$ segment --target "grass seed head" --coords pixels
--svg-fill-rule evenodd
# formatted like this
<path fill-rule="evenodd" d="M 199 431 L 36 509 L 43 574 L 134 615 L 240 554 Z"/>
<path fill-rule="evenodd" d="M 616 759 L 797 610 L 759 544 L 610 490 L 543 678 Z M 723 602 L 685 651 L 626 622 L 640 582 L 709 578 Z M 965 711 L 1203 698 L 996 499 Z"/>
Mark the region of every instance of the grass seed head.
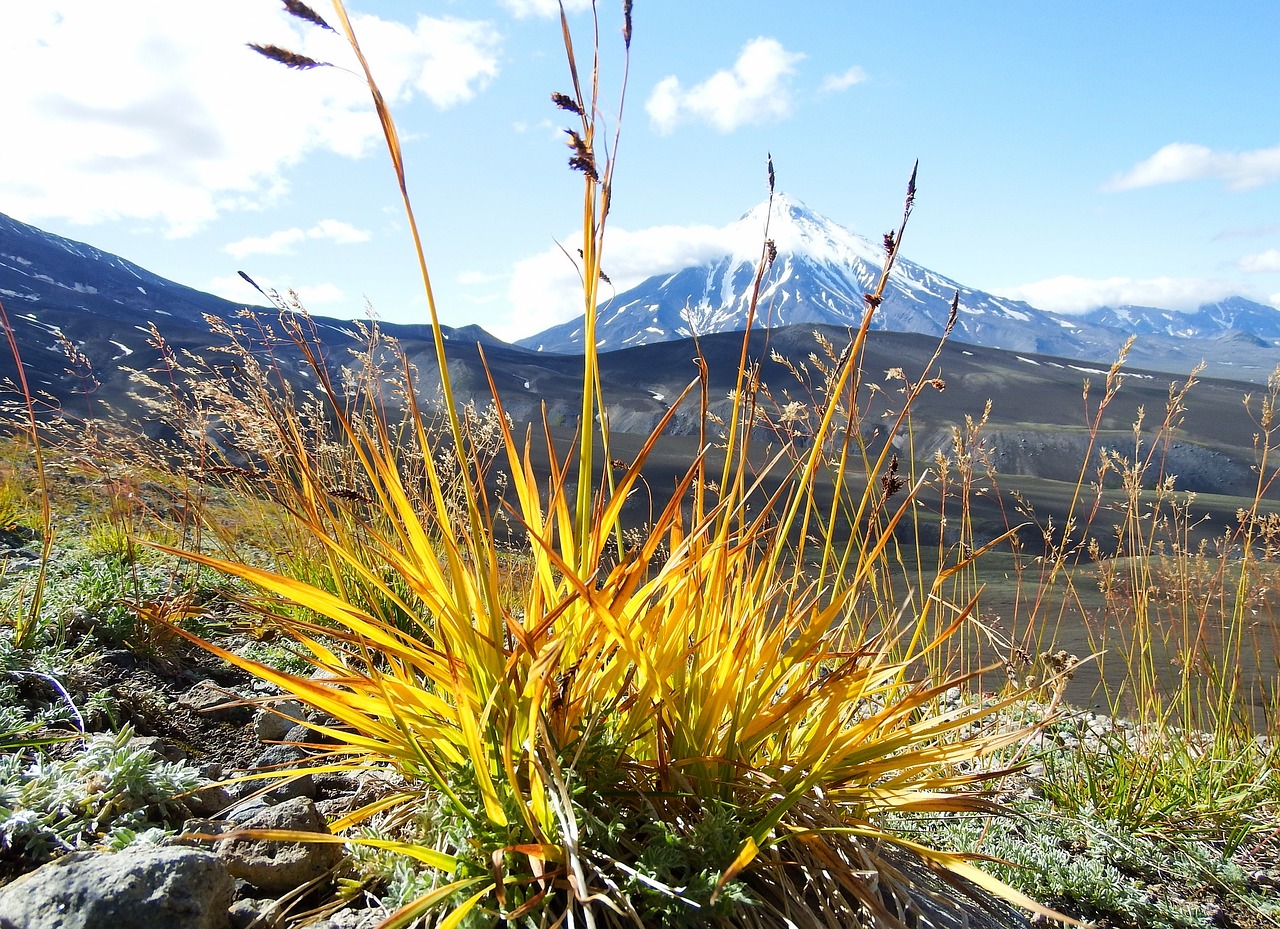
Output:
<path fill-rule="evenodd" d="M 275 45 L 269 44 L 248 43 L 249 47 L 265 57 L 278 62 L 292 69 L 301 70 L 308 70 L 320 67 L 330 67 L 329 63 L 320 61 Z"/>
<path fill-rule="evenodd" d="M 569 95 L 562 92 L 552 92 L 551 99 L 556 106 L 561 109 L 578 115 L 582 115 L 582 110 L 578 103 Z"/>
<path fill-rule="evenodd" d="M 283 0 L 283 4 L 288 12 L 295 17 L 311 23 L 331 32 L 335 31 L 324 19 L 309 6 L 299 0 Z"/>

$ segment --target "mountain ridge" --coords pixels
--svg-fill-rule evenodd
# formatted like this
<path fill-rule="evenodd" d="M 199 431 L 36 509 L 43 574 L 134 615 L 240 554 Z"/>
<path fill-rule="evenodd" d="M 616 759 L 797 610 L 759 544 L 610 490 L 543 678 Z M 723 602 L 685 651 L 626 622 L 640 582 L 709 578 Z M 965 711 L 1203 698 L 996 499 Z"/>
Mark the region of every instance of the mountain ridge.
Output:
<path fill-rule="evenodd" d="M 772 240 L 777 254 L 763 275 L 753 329 L 792 324 L 859 326 L 865 306 L 863 295 L 874 288 L 883 268 L 884 247 L 819 214 L 784 193 L 753 207 L 722 231 L 722 255 L 651 278 L 599 305 L 596 326 L 597 346 L 604 351 L 746 328 L 750 290 L 766 237 Z M 1238 296 L 1203 305 L 1193 312 L 1137 307 L 1101 308 L 1081 314 L 1054 313 L 973 288 L 900 256 L 893 268 L 871 328 L 940 336 L 946 325 L 953 296 L 959 299 L 954 341 L 1094 361 L 1114 359 L 1132 333 L 1145 337 L 1133 356 L 1145 365 L 1174 372 L 1188 371 L 1203 358 L 1216 375 L 1263 380 L 1280 359 L 1280 311 Z M 530 350 L 581 353 L 583 316 L 515 342 Z M 1207 343 L 1237 328 L 1258 340 L 1242 358 L 1238 341 L 1231 350 Z"/>
<path fill-rule="evenodd" d="M 210 366 L 195 365 L 193 376 L 228 371 L 224 334 L 211 332 L 204 313 L 240 326 L 276 379 L 303 396 L 315 390 L 315 378 L 297 348 L 277 329 L 278 309 L 258 307 L 258 320 L 236 320 L 242 306 L 175 284 L 104 252 L 5 219 L 0 224 L 0 287 L 27 377 L 41 411 L 70 420 L 119 418 L 154 435 L 176 426 L 157 419 L 138 392 L 200 390 L 171 367 L 172 360 L 209 356 Z M 882 381 L 867 399 L 866 423 L 880 423 L 891 411 L 900 383 L 881 376 L 892 369 L 945 382 L 946 392 L 931 391 L 912 416 L 911 451 L 925 461 L 950 450 L 954 426 L 994 399 L 985 439 L 987 452 L 1007 479 L 1058 482 L 1078 479 L 1081 456 L 1089 453 L 1087 432 L 1069 427 L 1078 417 L 1081 381 L 1105 379 L 1110 361 L 1074 360 L 1031 351 L 1013 352 L 950 340 L 939 349 L 937 336 L 877 330 L 869 334 L 861 361 L 868 386 Z M 615 452 L 633 455 L 678 397 L 705 372 L 709 414 L 727 419 L 744 340 L 741 333 L 725 331 L 702 336 L 696 347 L 684 341 L 662 341 L 600 354 L 598 373 Z M 449 374 L 458 400 L 486 404 L 495 388 L 513 423 L 543 423 L 552 438 L 573 434 L 580 414 L 582 357 L 529 350 L 501 342 L 478 328 L 444 329 Z M 1228 381 L 1205 377 L 1169 451 L 1184 487 L 1207 495 L 1251 493 L 1255 483 L 1252 437 L 1257 428 L 1242 400 L 1258 387 L 1237 377 Z M 837 356 L 850 334 L 849 327 L 804 323 L 748 333 L 745 349 L 768 396 L 805 398 L 822 388 L 808 359 Z M 676 410 L 645 475 L 659 499 L 700 450 L 707 424 L 695 399 Z M 1128 426 L 1142 408 L 1157 409 L 1168 400 L 1169 378 L 1144 368 L 1137 348 L 1124 369 L 1125 385 L 1102 440 L 1115 444 L 1133 441 Z M 434 331 L 430 326 L 378 324 L 385 334 L 392 335 L 413 371 L 422 409 L 434 410 L 439 386 Z M 333 383 L 343 384 L 342 366 L 366 347 L 357 324 L 315 316 L 310 319 Z M 1252 336 L 1233 330 L 1213 341 L 1177 340 L 1233 356 L 1271 352 Z M 992 539 L 1004 531 L 1004 511 L 992 507 L 979 533 Z M 0 351 L 0 382 L 17 383 L 12 355 Z M 647 503 L 637 497 L 635 517 L 644 520 Z M 259 325 L 277 328 L 276 335 L 263 341 Z M 1234 497 L 1224 497 L 1223 514 L 1234 513 Z M 139 386 L 139 374 L 159 383 Z M 401 358 L 385 356 L 400 371 Z"/>

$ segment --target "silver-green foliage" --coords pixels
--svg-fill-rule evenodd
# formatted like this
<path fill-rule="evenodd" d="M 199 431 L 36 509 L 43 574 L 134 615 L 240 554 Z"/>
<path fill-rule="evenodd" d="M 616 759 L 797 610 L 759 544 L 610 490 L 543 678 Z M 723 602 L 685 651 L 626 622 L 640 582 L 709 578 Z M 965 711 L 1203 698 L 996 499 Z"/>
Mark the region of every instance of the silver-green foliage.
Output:
<path fill-rule="evenodd" d="M 127 727 L 118 732 L 91 735 L 82 749 L 60 759 L 34 749 L 0 756 L 0 848 L 33 860 L 44 860 L 57 851 L 69 851 L 103 845 L 118 846 L 130 836 L 162 826 L 170 818 L 183 812 L 177 797 L 201 785 L 200 773 L 185 763 L 165 761 L 148 748 L 133 741 L 133 734 Z"/>
<path fill-rule="evenodd" d="M 1141 926 L 1151 929 L 1208 929 L 1215 924 L 1215 908 L 1204 901 L 1233 898 L 1239 906 L 1271 919 L 1280 918 L 1280 905 L 1248 890 L 1244 869 L 1210 842 L 1137 833 L 1118 822 L 1079 812 L 1070 812 L 1041 799 L 1021 799 L 1013 805 L 1018 815 L 1007 817 L 920 817 L 902 824 L 904 831 L 914 830 L 938 844 L 966 851 L 977 851 L 1002 861 L 987 864 L 988 870 L 1041 901 L 1090 920 L 1105 919 L 1111 924 Z"/>

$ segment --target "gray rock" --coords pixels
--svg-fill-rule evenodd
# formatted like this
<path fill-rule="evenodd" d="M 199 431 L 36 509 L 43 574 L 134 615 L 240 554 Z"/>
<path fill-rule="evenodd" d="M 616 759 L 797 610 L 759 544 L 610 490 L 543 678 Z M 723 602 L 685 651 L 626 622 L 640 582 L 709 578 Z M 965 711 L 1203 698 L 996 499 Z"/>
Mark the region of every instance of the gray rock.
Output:
<path fill-rule="evenodd" d="M 163 760 L 173 763 L 190 760 L 190 754 L 184 747 L 173 741 L 158 736 L 134 736 L 129 743 L 129 747 L 145 749 Z"/>
<path fill-rule="evenodd" d="M 373 929 L 391 915 L 391 911 L 384 907 L 380 906 L 368 909 L 348 909 L 339 911 L 311 925 L 308 929 Z"/>
<path fill-rule="evenodd" d="M 262 793 L 252 794 L 237 802 L 231 807 L 219 813 L 220 818 L 242 826 L 250 820 L 274 804 Z"/>
<path fill-rule="evenodd" d="M 210 785 L 189 793 L 182 798 L 189 810 L 197 816 L 213 816 L 233 805 L 239 797 L 225 785 Z"/>
<path fill-rule="evenodd" d="M 236 828 L 235 824 L 225 819 L 194 818 L 185 820 L 181 828 L 177 834 L 165 840 L 166 845 L 194 846 L 212 851 L 215 839 L 194 838 L 197 836 L 217 836 Z"/>
<path fill-rule="evenodd" d="M 279 783 L 265 793 L 270 802 L 277 803 L 296 797 L 314 798 L 316 794 L 315 784 L 310 774 L 302 774 L 291 777 L 283 777 Z M 266 749 L 255 762 L 254 767 L 260 769 L 280 769 L 306 761 L 310 756 L 304 750 L 288 745 L 275 745 Z"/>
<path fill-rule="evenodd" d="M 287 733 L 305 718 L 306 708 L 296 700 L 283 700 L 260 708 L 255 715 L 254 720 L 255 733 L 260 742 L 277 742 L 285 739 Z"/>
<path fill-rule="evenodd" d="M 277 901 L 251 898 L 242 898 L 233 903 L 229 910 L 229 915 L 232 929 L 273 929 L 282 924 L 282 913 Z"/>
<path fill-rule="evenodd" d="M 155 929 L 160 926 L 181 929 L 225 929 L 229 924 L 228 910 L 234 895 L 234 882 L 222 861 L 209 852 L 185 847 L 157 847 L 114 853 L 83 852 L 71 854 L 32 872 L 0 890 L 0 926 L 16 929 Z"/>
<path fill-rule="evenodd" d="M 236 705 L 235 701 L 244 699 L 238 694 L 227 690 L 211 680 L 206 679 L 195 684 L 186 692 L 176 699 L 179 707 L 203 714 L 215 720 L 239 723 L 248 722 L 252 716 L 252 709 L 246 705 Z"/>
<path fill-rule="evenodd" d="M 332 727 L 340 724 L 335 720 L 328 718 L 309 717 L 306 723 L 300 723 L 292 727 L 284 736 L 284 741 L 295 743 L 314 744 L 322 745 L 329 744 L 338 744 L 339 740 L 329 734 L 317 731 L 312 726 L 317 725 Z"/>
<path fill-rule="evenodd" d="M 328 798 L 337 797 L 348 798 L 355 797 L 362 789 L 364 784 L 357 772 L 328 772 L 312 776 L 318 795 Z"/>
<path fill-rule="evenodd" d="M 220 840 L 216 850 L 232 875 L 268 892 L 285 892 L 323 875 L 343 857 L 341 845 L 332 843 L 288 842 L 241 838 Z M 304 831 L 327 835 L 330 831 L 310 799 L 300 797 L 263 809 L 239 823 L 243 829 Z"/>

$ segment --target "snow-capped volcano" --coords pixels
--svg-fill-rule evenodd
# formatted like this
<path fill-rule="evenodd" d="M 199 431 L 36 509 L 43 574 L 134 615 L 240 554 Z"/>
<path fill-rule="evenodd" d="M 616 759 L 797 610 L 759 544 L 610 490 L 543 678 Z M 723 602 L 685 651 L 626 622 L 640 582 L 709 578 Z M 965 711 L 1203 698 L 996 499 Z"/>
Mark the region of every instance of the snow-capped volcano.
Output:
<path fill-rule="evenodd" d="M 705 263 L 654 277 L 602 304 L 597 321 L 597 344 L 606 350 L 746 328 L 752 285 L 766 238 L 775 244 L 778 254 L 764 275 L 753 326 L 774 327 L 799 323 L 859 325 L 865 308 L 863 295 L 875 287 L 885 260 L 882 246 L 824 217 L 788 195 L 778 195 L 758 205 L 723 230 L 724 254 Z M 1022 303 L 974 290 L 901 257 L 894 266 L 874 328 L 941 335 L 953 296 L 960 293 L 956 339 L 1029 351 L 1053 351 L 1071 323 Z M 581 317 L 521 341 L 523 346 L 550 351 L 581 351 L 582 321 Z"/>

